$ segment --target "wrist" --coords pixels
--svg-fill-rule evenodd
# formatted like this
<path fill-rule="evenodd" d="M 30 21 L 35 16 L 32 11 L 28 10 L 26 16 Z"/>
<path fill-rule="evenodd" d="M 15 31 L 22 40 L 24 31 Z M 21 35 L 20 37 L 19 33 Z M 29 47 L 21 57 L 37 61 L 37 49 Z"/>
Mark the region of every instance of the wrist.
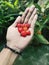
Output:
<path fill-rule="evenodd" d="M 16 51 L 21 52 L 21 49 L 16 46 L 16 44 L 13 44 L 16 42 L 7 42 L 7 46 L 15 50 Z"/>
<path fill-rule="evenodd" d="M 21 55 L 22 51 L 21 53 L 21 49 L 19 49 L 19 48 L 14 46 L 13 44 L 13 46 L 8 44 L 8 42 L 5 46 L 5 48 L 11 49 L 10 50 L 14 53 L 20 55 Z"/>

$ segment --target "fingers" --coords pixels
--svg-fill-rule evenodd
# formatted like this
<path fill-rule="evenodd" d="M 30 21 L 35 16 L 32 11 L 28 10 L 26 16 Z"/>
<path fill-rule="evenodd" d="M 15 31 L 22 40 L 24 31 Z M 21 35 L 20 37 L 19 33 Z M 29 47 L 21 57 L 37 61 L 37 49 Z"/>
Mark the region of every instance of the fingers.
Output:
<path fill-rule="evenodd" d="M 26 9 L 23 15 L 22 14 L 22 19 L 21 23 L 23 23 L 26 16 L 29 11 L 29 7 L 27 8 Z"/>
<path fill-rule="evenodd" d="M 35 24 L 38 17 L 38 15 L 36 14 L 33 19 L 31 24 L 31 28 L 34 29 Z"/>
<path fill-rule="evenodd" d="M 12 25 L 12 26 L 16 26 L 16 25 L 18 22 L 23 23 L 28 23 L 34 25 L 34 23 L 36 20 L 37 19 L 34 20 L 35 17 L 36 19 L 37 13 L 36 15 L 37 11 L 37 10 L 33 4 L 29 9 L 29 7 L 27 8 L 21 18 L 19 15 L 13 24 Z M 33 22 L 32 23 L 32 21 L 33 21 Z"/>
<path fill-rule="evenodd" d="M 29 10 L 28 15 L 27 13 L 26 17 L 24 21 L 24 23 L 27 23 L 29 19 L 32 14 L 33 10 L 34 12 L 35 7 L 36 6 L 32 5 Z"/>
<path fill-rule="evenodd" d="M 30 25 L 32 21 L 37 12 L 37 9 L 35 8 L 28 22 Z"/>
<path fill-rule="evenodd" d="M 15 27 L 17 23 L 21 22 L 21 20 L 22 20 L 20 16 L 18 16 L 15 21 L 15 22 L 11 25 Z"/>

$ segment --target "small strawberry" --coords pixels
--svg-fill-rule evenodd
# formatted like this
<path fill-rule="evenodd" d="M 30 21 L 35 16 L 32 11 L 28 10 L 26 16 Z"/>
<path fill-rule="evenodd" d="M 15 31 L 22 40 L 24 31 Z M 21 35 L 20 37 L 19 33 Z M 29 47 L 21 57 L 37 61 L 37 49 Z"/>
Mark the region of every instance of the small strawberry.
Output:
<path fill-rule="evenodd" d="M 26 31 L 29 29 L 27 27 L 23 27 L 23 30 Z"/>
<path fill-rule="evenodd" d="M 25 25 L 28 29 L 30 26 L 30 24 L 25 24 Z"/>
<path fill-rule="evenodd" d="M 31 32 L 30 31 L 26 31 L 27 35 L 31 35 Z"/>
<path fill-rule="evenodd" d="M 19 26 L 20 28 L 22 24 L 18 23 L 16 26 L 19 28 Z"/>
<path fill-rule="evenodd" d="M 21 34 L 21 36 L 26 37 L 26 35 L 27 35 L 25 31 L 22 31 Z"/>
<path fill-rule="evenodd" d="M 22 24 L 21 28 L 22 26 L 22 28 L 25 27 L 25 24 Z"/>
<path fill-rule="evenodd" d="M 23 29 L 22 27 L 19 27 L 18 30 L 20 33 L 24 30 Z"/>

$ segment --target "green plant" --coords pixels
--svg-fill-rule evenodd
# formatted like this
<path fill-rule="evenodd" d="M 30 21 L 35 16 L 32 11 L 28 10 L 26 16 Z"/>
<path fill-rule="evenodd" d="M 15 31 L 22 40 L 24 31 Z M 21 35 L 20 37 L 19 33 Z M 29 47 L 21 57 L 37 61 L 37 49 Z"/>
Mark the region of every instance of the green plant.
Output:
<path fill-rule="evenodd" d="M 14 63 L 14 65 L 42 65 L 40 64 L 45 65 L 49 65 L 49 45 L 44 45 L 47 44 L 49 44 L 49 1 L 47 0 L 38 0 L 40 1 L 36 0 L 0 0 L 0 52 L 1 50 L 4 46 L 5 42 L 6 44 L 6 38 L 5 40 L 6 34 L 6 33 L 8 26 L 12 24 L 17 17 L 18 16 L 20 15 L 20 17 L 23 13 L 26 7 L 31 6 L 33 4 L 35 4 L 36 8 L 37 6 L 38 12 L 38 19 L 36 23 L 35 29 L 35 33 L 34 36 L 33 41 L 29 42 L 31 43 L 24 51 L 22 55 L 22 56 L 19 57 Z M 43 44 L 45 44 L 41 46 L 41 43 Z M 42 5 L 41 7 L 41 3 L 42 1 Z"/>
<path fill-rule="evenodd" d="M 49 9 L 49 6 L 48 8 L 49 2 L 48 4 L 49 1 L 47 1 L 44 5 L 44 7 L 40 6 L 38 3 L 37 4 L 35 0 L 31 1 L 33 0 L 23 0 L 25 1 L 21 0 L 22 1 L 18 0 L 14 0 L 13 2 L 13 0 L 9 1 L 11 0 L 8 1 L 4 0 L 6 1 L 2 0 L 0 2 L 0 38 L 3 33 L 3 28 L 5 32 L 6 29 L 7 31 L 8 26 L 12 24 L 16 18 L 16 17 L 20 15 L 20 17 L 23 13 L 26 7 L 33 5 L 31 4 L 35 4 L 36 8 L 37 6 L 38 12 L 38 19 L 36 23 L 35 30 L 34 38 L 32 39 L 36 39 L 36 40 L 38 43 L 49 44 L 49 41 L 43 36 L 42 31 L 43 29 L 47 28 L 49 31 L 49 26 L 46 24 L 49 24 L 49 11 L 48 13 Z M 35 2 L 36 3 L 34 3 L 34 2 Z"/>

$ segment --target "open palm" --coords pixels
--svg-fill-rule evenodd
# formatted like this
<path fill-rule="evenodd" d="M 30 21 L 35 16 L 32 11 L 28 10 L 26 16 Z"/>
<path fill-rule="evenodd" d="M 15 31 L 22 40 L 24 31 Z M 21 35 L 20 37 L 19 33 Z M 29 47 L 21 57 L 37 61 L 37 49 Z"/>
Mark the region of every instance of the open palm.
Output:
<path fill-rule="evenodd" d="M 8 46 L 22 49 L 26 47 L 31 40 L 33 36 L 34 32 L 34 29 L 35 23 L 37 19 L 37 11 L 34 5 L 32 6 L 29 8 L 29 7 L 25 10 L 24 14 L 20 17 L 21 16 L 18 16 L 14 23 L 8 28 L 7 35 L 7 44 Z M 31 25 L 29 29 L 31 31 L 31 35 L 30 36 L 22 37 L 18 31 L 17 26 L 16 28 L 16 24 L 19 22 L 23 24 L 26 23 L 27 23 Z"/>

